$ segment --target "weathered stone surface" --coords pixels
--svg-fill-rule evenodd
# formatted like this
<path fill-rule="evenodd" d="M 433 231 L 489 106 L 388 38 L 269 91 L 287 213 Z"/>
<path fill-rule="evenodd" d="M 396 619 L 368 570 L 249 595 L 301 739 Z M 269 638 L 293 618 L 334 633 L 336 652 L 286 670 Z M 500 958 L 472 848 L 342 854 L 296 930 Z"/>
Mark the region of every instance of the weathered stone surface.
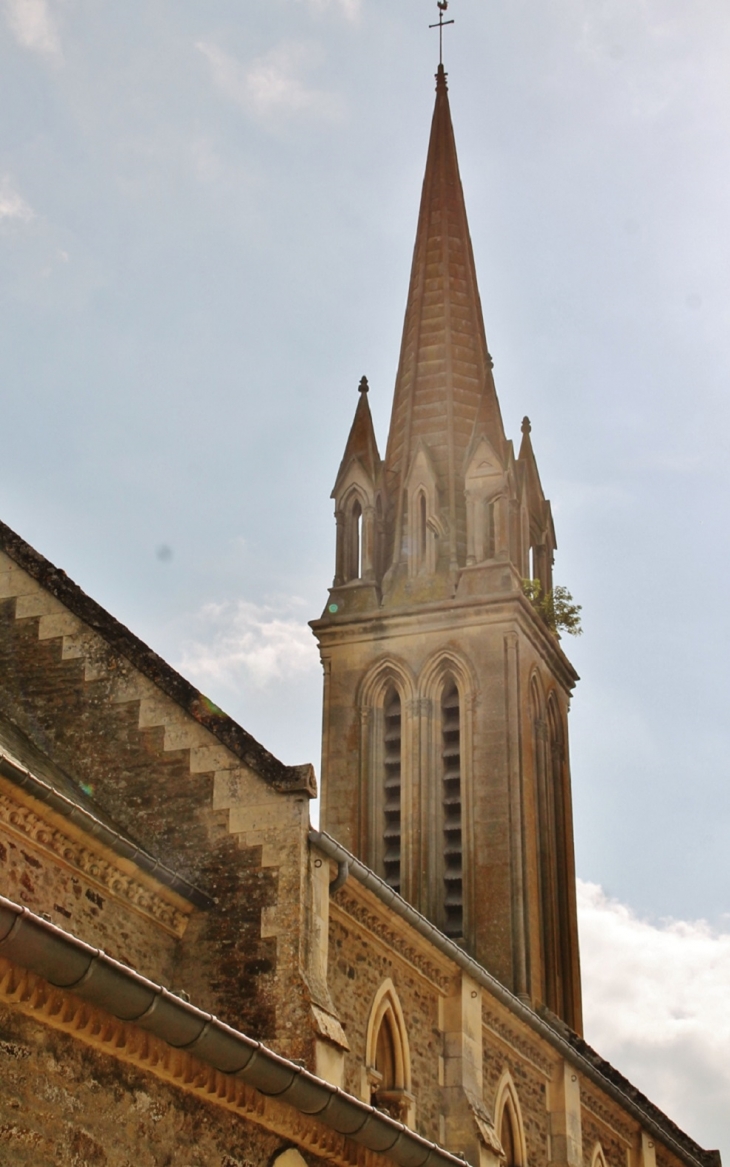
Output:
<path fill-rule="evenodd" d="M 32 1167 L 266 1167 L 277 1150 L 282 1148 L 283 1140 L 235 1115 L 159 1081 L 151 1074 L 137 1070 L 5 1008 L 0 1008 L 0 1164 Z"/>

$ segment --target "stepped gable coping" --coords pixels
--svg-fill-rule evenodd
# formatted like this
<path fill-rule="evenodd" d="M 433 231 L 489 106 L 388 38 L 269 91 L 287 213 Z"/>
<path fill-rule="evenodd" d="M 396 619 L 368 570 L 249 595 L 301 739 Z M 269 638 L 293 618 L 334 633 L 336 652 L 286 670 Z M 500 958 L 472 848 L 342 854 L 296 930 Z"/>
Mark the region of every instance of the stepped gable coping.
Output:
<path fill-rule="evenodd" d="M 44 803 L 119 856 L 134 863 L 137 867 L 196 906 L 204 910 L 211 908 L 215 902 L 212 897 L 136 844 L 126 836 L 103 823 L 95 815 L 18 764 L 0 749 L 0 774 L 18 787 Z"/>
<path fill-rule="evenodd" d="M 304 793 L 313 799 L 317 794 L 316 778 L 311 764 L 288 766 L 278 760 L 250 734 L 226 714 L 133 633 L 112 616 L 67 576 L 66 572 L 52 564 L 4 523 L 0 521 L 0 549 L 22 569 L 107 642 L 112 649 L 127 658 L 129 662 L 276 790 L 282 793 Z"/>
<path fill-rule="evenodd" d="M 90 1002 L 128 1024 L 141 1026 L 176 1049 L 183 1050 L 223 1073 L 243 1080 L 266 1096 L 271 1096 L 403 1167 L 464 1167 L 465 1160 L 421 1136 L 387 1114 L 358 1099 L 182 999 L 175 994 L 12 901 L 0 895 L 0 955 L 63 990 Z"/>
<path fill-rule="evenodd" d="M 345 883 L 348 876 L 353 876 L 377 896 L 391 909 L 450 958 L 591 1081 L 600 1088 L 689 1167 L 721 1167 L 720 1151 L 703 1149 L 568 1026 L 543 1006 L 538 1013 L 514 994 L 398 894 L 381 878 L 327 833 L 310 829 L 309 842 L 338 864 L 338 874 L 330 889 L 335 891 Z"/>

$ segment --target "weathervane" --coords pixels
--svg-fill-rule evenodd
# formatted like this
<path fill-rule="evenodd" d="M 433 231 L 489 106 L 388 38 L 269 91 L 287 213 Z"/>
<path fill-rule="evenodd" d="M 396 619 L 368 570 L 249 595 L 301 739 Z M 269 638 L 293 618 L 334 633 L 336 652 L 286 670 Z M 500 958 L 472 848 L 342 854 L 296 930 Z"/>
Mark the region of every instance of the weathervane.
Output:
<path fill-rule="evenodd" d="M 443 27 L 454 23 L 454 19 L 443 21 L 444 14 L 448 8 L 448 0 L 438 0 L 439 18 L 438 23 L 430 24 L 429 28 L 439 28 L 439 65 L 443 65 Z"/>

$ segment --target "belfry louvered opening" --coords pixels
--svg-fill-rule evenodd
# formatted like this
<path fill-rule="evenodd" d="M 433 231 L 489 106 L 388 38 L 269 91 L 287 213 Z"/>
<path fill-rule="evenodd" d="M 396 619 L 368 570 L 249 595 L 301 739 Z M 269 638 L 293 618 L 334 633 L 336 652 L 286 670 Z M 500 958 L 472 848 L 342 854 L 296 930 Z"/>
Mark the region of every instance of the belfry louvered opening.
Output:
<path fill-rule="evenodd" d="M 456 939 L 463 937 L 463 867 L 460 700 L 458 690 L 452 678 L 444 684 L 441 706 L 442 719 L 443 799 L 443 880 L 444 930 L 447 936 Z"/>
<path fill-rule="evenodd" d="M 395 688 L 390 688 L 386 695 L 384 705 L 383 847 L 383 874 L 386 881 L 395 891 L 400 892 L 401 886 L 401 753 L 402 721 L 400 696 Z"/>

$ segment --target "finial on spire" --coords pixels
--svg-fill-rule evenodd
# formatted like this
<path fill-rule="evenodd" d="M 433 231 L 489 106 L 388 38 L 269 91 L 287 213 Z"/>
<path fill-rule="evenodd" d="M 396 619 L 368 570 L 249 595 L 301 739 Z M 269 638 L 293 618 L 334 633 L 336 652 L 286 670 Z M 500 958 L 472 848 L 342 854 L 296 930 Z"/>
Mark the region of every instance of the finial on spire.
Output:
<path fill-rule="evenodd" d="M 369 392 L 369 387 L 367 377 L 363 376 L 360 381 L 358 388 L 358 392 L 366 394 Z"/>
<path fill-rule="evenodd" d="M 448 0 L 437 0 L 437 4 L 439 12 L 439 22 L 429 25 L 429 28 L 439 28 L 439 75 L 443 70 L 443 26 L 454 24 L 454 19 L 444 21 L 443 17 L 448 8 Z"/>
<path fill-rule="evenodd" d="M 531 431 L 531 425 L 529 417 L 525 416 L 522 421 L 521 430 L 522 434 L 529 434 Z"/>

